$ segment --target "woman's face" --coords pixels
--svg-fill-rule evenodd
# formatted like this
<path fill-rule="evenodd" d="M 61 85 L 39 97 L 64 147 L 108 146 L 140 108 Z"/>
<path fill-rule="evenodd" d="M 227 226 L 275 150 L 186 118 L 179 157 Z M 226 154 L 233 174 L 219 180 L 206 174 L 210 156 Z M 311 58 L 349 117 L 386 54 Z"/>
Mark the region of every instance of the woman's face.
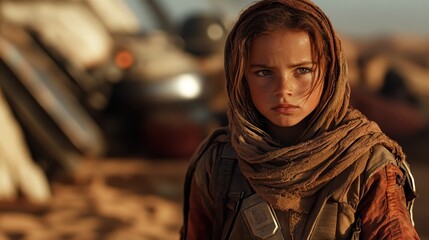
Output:
<path fill-rule="evenodd" d="M 316 107 L 320 100 L 323 87 L 323 81 L 314 87 L 314 81 L 321 81 L 320 77 L 324 74 L 316 74 L 317 63 L 313 61 L 311 44 L 308 33 L 300 30 L 296 30 L 284 29 L 268 35 L 260 35 L 254 39 L 249 51 L 249 56 L 246 67 L 245 74 L 248 84 L 252 100 L 258 111 L 270 121 L 274 124 L 280 127 L 290 127 L 296 125 L 308 116 Z"/>

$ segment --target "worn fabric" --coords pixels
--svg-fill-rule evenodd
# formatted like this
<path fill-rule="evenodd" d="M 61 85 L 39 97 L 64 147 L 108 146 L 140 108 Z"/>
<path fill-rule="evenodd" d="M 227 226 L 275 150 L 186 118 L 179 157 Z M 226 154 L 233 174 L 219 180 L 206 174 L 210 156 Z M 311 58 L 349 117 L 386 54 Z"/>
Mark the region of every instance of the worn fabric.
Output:
<path fill-rule="evenodd" d="M 328 55 L 330 62 L 325 75 L 326 80 L 335 82 L 332 89 L 324 89 L 331 92 L 326 102 L 321 102 L 314 112 L 310 122 L 296 145 L 284 147 L 263 130 L 263 125 L 247 117 L 249 109 L 240 105 L 235 98 L 231 96 L 232 90 L 228 89 L 230 93 L 230 106 L 228 113 L 232 144 L 237 153 L 241 170 L 257 193 L 266 201 L 271 204 L 277 209 L 283 210 L 292 209 L 299 210 L 301 199 L 312 195 L 330 181 L 355 162 L 363 161 L 361 165 L 365 164 L 364 154 L 377 144 L 382 144 L 404 162 L 405 157 L 399 145 L 382 133 L 377 124 L 371 121 L 349 105 L 350 89 L 347 79 L 347 69 L 340 42 L 328 19 L 321 10 L 310 1 L 283 0 L 271 2 L 280 2 L 290 7 L 311 15 L 320 22 L 320 26 L 329 34 Z M 356 172 L 354 176 L 349 176 L 348 182 L 352 181 L 361 172 Z"/>

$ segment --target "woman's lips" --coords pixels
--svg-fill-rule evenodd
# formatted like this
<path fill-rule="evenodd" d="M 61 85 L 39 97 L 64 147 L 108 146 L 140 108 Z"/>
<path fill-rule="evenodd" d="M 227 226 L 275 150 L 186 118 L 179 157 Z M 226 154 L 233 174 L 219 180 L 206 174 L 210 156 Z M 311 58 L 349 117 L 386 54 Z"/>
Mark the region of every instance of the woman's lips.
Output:
<path fill-rule="evenodd" d="M 280 104 L 276 106 L 272 108 L 272 109 L 278 113 L 286 115 L 296 113 L 294 112 L 298 111 L 299 107 L 294 105 L 286 104 Z"/>

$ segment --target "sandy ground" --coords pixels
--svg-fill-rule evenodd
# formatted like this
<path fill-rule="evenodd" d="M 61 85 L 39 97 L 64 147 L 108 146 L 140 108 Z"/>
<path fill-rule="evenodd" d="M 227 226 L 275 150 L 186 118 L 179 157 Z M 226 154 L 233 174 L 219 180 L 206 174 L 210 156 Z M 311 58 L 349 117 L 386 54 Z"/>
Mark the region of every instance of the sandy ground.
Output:
<path fill-rule="evenodd" d="M 36 206 L 20 203 L 10 203 L 0 202 L 0 240 L 125 240 L 141 239 L 146 240 L 172 240 L 179 239 L 179 232 L 182 222 L 182 196 L 183 182 L 187 164 L 187 160 L 155 160 L 133 159 L 101 159 L 84 161 L 79 167 L 75 182 L 58 181 L 52 183 L 53 198 L 48 206 Z M 423 141 L 416 143 L 411 143 L 405 148 L 409 153 L 409 159 L 417 184 L 417 188 L 419 196 L 415 204 L 414 217 L 417 229 L 422 239 L 429 239 L 429 210 L 427 206 L 429 199 L 429 187 L 428 183 L 429 162 L 426 156 L 429 145 L 429 141 Z"/>
<path fill-rule="evenodd" d="M 138 159 L 106 159 L 102 160 L 88 160 L 79 167 L 77 182 L 52 182 L 53 199 L 48 206 L 37 206 L 20 203 L 0 204 L 0 240 L 6 239 L 51 240 L 92 240 L 135 239 L 160 240 L 179 239 L 179 232 L 182 221 L 182 214 L 181 210 L 183 181 L 187 163 L 183 160 L 153 161 Z"/>

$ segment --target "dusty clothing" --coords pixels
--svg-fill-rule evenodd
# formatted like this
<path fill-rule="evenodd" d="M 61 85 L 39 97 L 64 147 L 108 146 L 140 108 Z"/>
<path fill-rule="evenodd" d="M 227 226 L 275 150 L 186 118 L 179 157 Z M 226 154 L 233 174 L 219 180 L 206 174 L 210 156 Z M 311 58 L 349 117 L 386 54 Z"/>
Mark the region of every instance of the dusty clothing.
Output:
<path fill-rule="evenodd" d="M 380 159 L 387 156 L 391 157 L 384 147 L 378 146 L 376 151 L 369 156 L 372 160 L 373 169 L 365 172 L 374 172 L 369 176 L 361 175 L 354 180 L 352 184 L 359 184 L 359 188 L 353 188 L 348 192 L 341 192 L 342 187 L 332 195 L 327 204 L 336 204 L 340 206 L 337 228 L 331 238 L 340 239 L 351 239 L 351 229 L 355 223 L 355 219 L 361 219 L 360 234 L 361 239 L 419 239 L 411 221 L 407 208 L 403 186 L 398 183 L 398 179 L 403 179 L 403 174 L 398 167 Z M 214 188 L 220 186 L 213 186 L 211 179 L 213 160 L 220 157 L 219 146 L 223 140 L 220 138 L 220 142 L 214 141 L 206 146 L 198 161 L 192 182 L 189 201 L 190 205 L 187 235 L 188 239 L 212 239 L 215 223 L 215 215 L 220 213 L 215 207 Z M 312 197 L 307 198 L 304 205 L 308 206 L 307 210 L 276 210 L 276 214 L 281 227 L 281 231 L 284 239 L 301 239 L 306 227 L 306 222 L 318 193 Z M 246 226 L 242 224 L 237 227 L 232 227 L 231 239 L 251 239 Z M 240 225 L 239 217 L 237 221 L 236 225 Z M 383 162 L 383 165 L 378 165 L 378 162 Z"/>

